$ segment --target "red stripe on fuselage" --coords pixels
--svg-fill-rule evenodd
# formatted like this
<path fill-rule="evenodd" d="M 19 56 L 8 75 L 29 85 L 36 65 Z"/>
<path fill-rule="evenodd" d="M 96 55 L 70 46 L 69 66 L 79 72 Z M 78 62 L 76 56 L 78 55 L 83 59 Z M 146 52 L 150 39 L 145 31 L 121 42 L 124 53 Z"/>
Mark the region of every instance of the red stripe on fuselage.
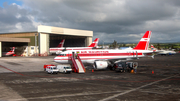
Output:
<path fill-rule="evenodd" d="M 96 54 L 83 54 L 79 53 L 78 55 L 81 57 L 88 56 L 130 56 L 133 55 L 131 56 L 136 55 L 136 53 L 110 53 Z M 72 56 L 72 54 L 66 54 L 66 56 L 58 56 L 56 57 L 61 57 Z M 142 53 L 137 53 L 137 56 L 138 55 L 142 55 Z"/>
<path fill-rule="evenodd" d="M 67 49 L 65 50 L 86 50 L 93 49 L 91 47 L 89 48 L 81 48 L 77 49 L 79 48 L 71 49 Z M 64 50 L 65 48 L 61 49 L 50 49 L 50 51 L 59 51 Z"/>
<path fill-rule="evenodd" d="M 90 57 L 87 58 L 81 57 L 80 56 L 81 60 L 93 60 L 106 59 L 121 59 L 117 57 L 117 58 L 112 57 L 114 58 L 111 57 L 109 58 L 105 58 L 99 57 L 101 58 L 93 57 L 92 58 Z M 56 60 L 72 60 L 69 58 L 65 59 L 53 59 Z M 64 56 L 67 57 L 69 56 Z M 131 56 L 133 56 L 132 54 Z M 140 56 L 141 56 L 141 55 L 140 54 Z M 128 56 L 127 55 L 127 57 L 128 57 Z M 130 57 L 130 56 L 129 55 L 129 57 Z"/>

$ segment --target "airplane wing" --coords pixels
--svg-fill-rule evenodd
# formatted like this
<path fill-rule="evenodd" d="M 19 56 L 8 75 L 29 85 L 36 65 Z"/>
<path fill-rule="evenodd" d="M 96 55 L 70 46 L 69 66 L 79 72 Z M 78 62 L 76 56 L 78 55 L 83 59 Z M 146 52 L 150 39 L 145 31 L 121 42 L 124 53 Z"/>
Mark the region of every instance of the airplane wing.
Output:
<path fill-rule="evenodd" d="M 112 63 L 123 61 L 127 61 L 136 59 L 140 59 L 137 57 L 131 57 L 127 58 L 128 57 L 124 58 L 118 58 L 108 59 L 104 59 L 104 61 L 108 61 Z M 95 61 L 99 61 L 97 60 L 99 59 L 95 60 Z M 101 60 L 103 61 L 102 58 Z"/>

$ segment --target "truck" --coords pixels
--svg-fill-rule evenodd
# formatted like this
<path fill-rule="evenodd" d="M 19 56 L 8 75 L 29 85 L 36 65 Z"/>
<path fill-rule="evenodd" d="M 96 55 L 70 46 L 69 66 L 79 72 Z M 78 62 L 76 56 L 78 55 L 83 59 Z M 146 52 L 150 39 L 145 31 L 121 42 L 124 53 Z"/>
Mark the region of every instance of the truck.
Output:
<path fill-rule="evenodd" d="M 127 62 L 117 62 L 119 63 L 115 63 L 113 66 L 113 70 L 115 70 L 117 72 L 125 72 L 126 68 L 127 68 L 126 63 Z"/>
<path fill-rule="evenodd" d="M 133 70 L 135 65 L 138 66 L 138 62 L 126 62 L 127 66 L 127 71 L 130 72 L 131 72 L 132 68 Z"/>
<path fill-rule="evenodd" d="M 70 65 L 57 65 L 57 70 L 58 68 L 59 72 L 64 73 L 71 73 L 72 71 L 72 69 Z"/>
<path fill-rule="evenodd" d="M 119 63 L 115 63 L 112 68 L 112 70 L 115 70 L 117 72 L 130 72 L 133 68 L 134 70 L 134 65 L 138 66 L 138 63 L 136 62 L 117 62 Z"/>
<path fill-rule="evenodd" d="M 45 70 L 46 72 L 51 74 L 56 73 L 56 75 L 59 71 L 55 65 L 44 65 Z"/>
<path fill-rule="evenodd" d="M 44 71 L 46 71 L 46 67 L 49 66 L 56 66 L 52 64 L 45 64 L 44 67 Z"/>

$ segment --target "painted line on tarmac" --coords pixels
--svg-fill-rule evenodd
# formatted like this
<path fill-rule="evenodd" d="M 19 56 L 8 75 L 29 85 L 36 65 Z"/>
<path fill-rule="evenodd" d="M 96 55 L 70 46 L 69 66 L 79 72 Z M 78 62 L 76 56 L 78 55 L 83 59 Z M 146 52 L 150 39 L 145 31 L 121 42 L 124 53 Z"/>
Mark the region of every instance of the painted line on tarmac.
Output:
<path fill-rule="evenodd" d="M 124 92 L 117 94 L 114 95 L 103 99 L 98 101 L 105 101 L 112 100 L 114 98 L 118 97 L 118 96 L 126 94 L 137 90 L 145 87 L 148 86 L 152 85 L 159 82 L 164 81 L 170 78 L 177 76 L 179 74 L 172 76 L 156 81 L 145 85 L 129 90 L 128 90 Z"/>
<path fill-rule="evenodd" d="M 10 71 L 20 75 L 24 76 L 24 74 L 22 74 L 13 70 L 10 69 L 1 65 L 0 66 L 1 67 Z"/>
<path fill-rule="evenodd" d="M 70 94 L 66 94 L 62 95 L 64 94 L 60 95 L 51 96 L 37 97 L 33 97 L 27 98 L 25 99 L 29 100 L 42 99 L 40 100 L 44 99 L 57 98 L 63 97 L 67 97 L 80 96 L 85 96 L 94 95 L 103 94 L 116 93 L 122 92 L 122 89 L 121 91 L 107 92 L 97 92 L 85 93 L 87 92 L 82 93 Z"/>
<path fill-rule="evenodd" d="M 59 78 L 72 79 L 86 80 L 90 80 L 95 81 L 95 80 L 100 81 L 108 81 L 121 82 L 137 82 L 135 83 L 143 82 L 147 82 L 160 81 L 158 80 L 148 80 L 138 81 L 134 81 L 120 80 L 114 80 L 110 79 L 112 80 L 108 79 L 96 79 L 86 78 L 82 78 L 68 77 L 61 77 L 47 76 L 31 75 L 26 75 L 15 71 L 1 65 L 0 66 L 1 67 L 10 71 L 17 74 L 22 76 L 33 77 L 46 78 Z M 165 79 L 168 80 L 180 80 L 180 79 Z"/>

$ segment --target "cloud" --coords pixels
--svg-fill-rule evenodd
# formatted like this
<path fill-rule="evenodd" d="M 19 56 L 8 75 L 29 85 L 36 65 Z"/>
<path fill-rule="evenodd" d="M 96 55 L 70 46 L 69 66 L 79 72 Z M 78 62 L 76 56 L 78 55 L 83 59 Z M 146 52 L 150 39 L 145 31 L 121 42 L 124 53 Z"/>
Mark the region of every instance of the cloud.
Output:
<path fill-rule="evenodd" d="M 0 12 L 1 16 L 0 17 L 0 24 L 1 28 L 0 26 L 1 33 L 5 33 L 15 31 L 27 31 L 28 29 L 30 30 L 34 30 L 34 28 L 36 27 L 32 26 L 32 22 L 30 18 L 29 20 L 29 15 L 28 13 L 29 11 L 25 9 L 20 8 L 20 6 L 15 4 L 16 3 L 14 3 L 10 5 L 9 5 L 6 3 L 3 4 L 4 8 L 1 8 L 0 6 Z"/>
<path fill-rule="evenodd" d="M 179 41 L 180 35 L 180 0 L 19 0 L 23 2 L 21 6 L 16 4 L 11 5 L 5 4 L 5 8 L 0 8 L 0 12 L 2 16 L 0 16 L 0 25 L 7 25 L 3 28 L 0 28 L 7 32 L 10 31 L 22 31 L 37 30 L 37 26 L 40 24 L 44 25 L 60 27 L 80 29 L 87 30 L 91 30 L 95 33 L 93 39 L 99 37 L 101 43 L 103 39 L 108 42 L 112 42 L 115 40 L 118 42 L 138 42 L 142 36 L 141 34 L 146 32 L 147 30 L 151 30 L 153 33 L 151 42 L 175 42 Z M 9 31 L 9 28 L 14 29 Z"/>

